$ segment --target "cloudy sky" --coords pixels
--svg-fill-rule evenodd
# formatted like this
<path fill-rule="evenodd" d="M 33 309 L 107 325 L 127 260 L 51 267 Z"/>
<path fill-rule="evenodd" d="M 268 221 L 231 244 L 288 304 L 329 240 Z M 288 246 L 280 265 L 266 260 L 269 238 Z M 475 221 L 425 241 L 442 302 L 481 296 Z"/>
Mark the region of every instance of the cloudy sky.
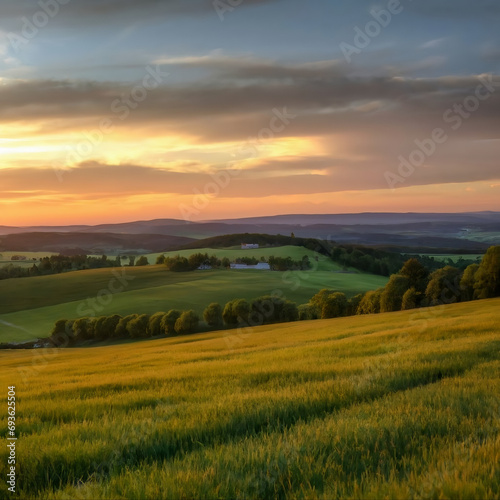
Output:
<path fill-rule="evenodd" d="M 0 225 L 94 223 L 170 217 L 194 220 L 289 213 L 330 213 L 375 211 L 465 211 L 500 210 L 500 2 L 496 0 L 309 0 L 54 0 L 2 0 L 0 18 Z"/>

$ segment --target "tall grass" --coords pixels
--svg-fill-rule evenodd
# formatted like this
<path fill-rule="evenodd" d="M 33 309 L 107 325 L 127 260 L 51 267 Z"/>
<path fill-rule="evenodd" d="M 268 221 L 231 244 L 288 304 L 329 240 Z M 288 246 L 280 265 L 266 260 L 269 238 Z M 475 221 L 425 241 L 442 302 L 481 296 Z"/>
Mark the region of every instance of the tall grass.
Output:
<path fill-rule="evenodd" d="M 256 328 L 251 334 L 227 345 L 225 335 L 219 333 L 94 348 L 59 350 L 45 355 L 46 364 L 32 363 L 36 352 L 0 352 L 2 387 L 16 384 L 18 399 L 18 447 L 19 497 L 24 498 L 367 498 L 498 498 L 500 494 L 500 366 L 499 299 L 448 306 L 429 319 L 425 331 L 411 320 L 412 314 L 406 312 Z M 5 476 L 6 452 L 0 450 L 0 475 Z M 2 412 L 0 425 L 6 429 L 6 414 Z M 7 494 L 4 484 L 0 484 L 0 497 Z"/>

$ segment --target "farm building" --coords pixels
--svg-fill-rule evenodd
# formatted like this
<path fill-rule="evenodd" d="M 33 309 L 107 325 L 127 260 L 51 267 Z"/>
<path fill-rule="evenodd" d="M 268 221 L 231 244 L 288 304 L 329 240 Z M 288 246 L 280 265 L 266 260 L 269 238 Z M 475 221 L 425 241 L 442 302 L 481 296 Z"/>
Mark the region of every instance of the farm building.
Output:
<path fill-rule="evenodd" d="M 259 248 L 259 244 L 246 244 L 242 243 L 241 245 L 241 249 L 243 250 L 252 249 L 257 249 Z"/>
<path fill-rule="evenodd" d="M 269 270 L 271 269 L 269 264 L 265 262 L 259 262 L 258 264 L 254 265 L 239 264 L 233 263 L 231 265 L 231 269 L 250 269 L 265 270 Z"/>
<path fill-rule="evenodd" d="M 212 268 L 213 267 L 209 264 L 206 263 L 202 264 L 196 269 L 199 270 L 211 270 Z"/>

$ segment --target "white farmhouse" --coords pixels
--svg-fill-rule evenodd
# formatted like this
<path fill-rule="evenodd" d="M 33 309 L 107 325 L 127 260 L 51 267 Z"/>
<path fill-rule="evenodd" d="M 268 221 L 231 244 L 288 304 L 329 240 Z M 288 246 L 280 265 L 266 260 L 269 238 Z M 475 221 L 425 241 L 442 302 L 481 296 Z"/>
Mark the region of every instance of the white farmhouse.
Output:
<path fill-rule="evenodd" d="M 231 265 L 231 269 L 247 269 L 266 270 L 270 270 L 270 265 L 266 262 L 259 262 L 258 264 L 254 265 L 239 264 L 233 263 Z"/>
<path fill-rule="evenodd" d="M 212 268 L 212 266 L 206 263 L 202 264 L 196 269 L 199 270 L 211 270 Z"/>

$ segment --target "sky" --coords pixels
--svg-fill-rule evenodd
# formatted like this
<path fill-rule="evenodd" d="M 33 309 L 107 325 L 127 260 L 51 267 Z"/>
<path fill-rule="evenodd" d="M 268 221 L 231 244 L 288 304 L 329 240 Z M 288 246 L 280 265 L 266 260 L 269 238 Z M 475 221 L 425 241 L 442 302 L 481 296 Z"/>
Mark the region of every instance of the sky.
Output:
<path fill-rule="evenodd" d="M 500 2 L 496 0 L 309 0 L 2 0 L 0 18 L 0 225 L 43 225 L 92 224 L 161 218 L 204 220 L 290 213 L 441 212 L 500 210 Z"/>

